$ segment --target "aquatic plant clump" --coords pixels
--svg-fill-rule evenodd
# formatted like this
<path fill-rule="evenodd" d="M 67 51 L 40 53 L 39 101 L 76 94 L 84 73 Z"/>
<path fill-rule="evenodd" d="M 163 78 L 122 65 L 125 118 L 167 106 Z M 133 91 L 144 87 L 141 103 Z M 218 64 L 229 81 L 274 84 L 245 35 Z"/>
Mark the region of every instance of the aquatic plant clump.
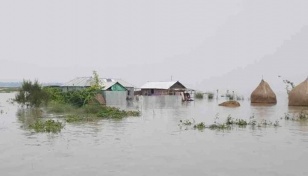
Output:
<path fill-rule="evenodd" d="M 284 119 L 287 120 L 296 120 L 294 121 L 301 120 L 308 120 L 308 112 L 303 110 L 300 111 L 302 112 L 296 113 L 295 112 L 291 118 L 291 114 L 287 113 L 285 113 Z"/>
<path fill-rule="evenodd" d="M 194 126 L 195 129 L 202 130 L 206 128 L 205 124 L 202 122 L 200 123 L 199 123 L 195 125 Z"/>
<path fill-rule="evenodd" d="M 208 99 L 213 99 L 214 95 L 214 93 L 208 93 Z"/>
<path fill-rule="evenodd" d="M 99 119 L 99 118 L 95 116 L 91 116 L 87 115 L 82 116 L 74 114 L 75 115 L 70 115 L 66 116 L 65 120 L 67 123 L 82 122 L 89 122 L 94 121 Z"/>
<path fill-rule="evenodd" d="M 34 130 L 36 132 L 42 132 L 53 133 L 57 133 L 61 132 L 61 130 L 64 126 L 61 122 L 53 120 L 48 120 L 44 121 L 40 120 L 36 120 L 34 124 L 29 125 L 29 128 Z"/>
<path fill-rule="evenodd" d="M 125 117 L 134 116 L 140 116 L 140 112 L 138 111 L 127 111 L 121 110 L 117 108 L 111 107 L 104 107 L 98 112 L 97 116 L 103 118 L 109 118 L 120 119 Z"/>
<path fill-rule="evenodd" d="M 140 112 L 138 111 L 129 111 L 121 110 L 117 108 L 112 107 L 92 106 L 88 106 L 88 107 L 84 109 L 80 109 L 83 110 L 78 114 L 70 114 L 65 117 L 65 121 L 69 123 L 80 122 L 86 122 L 98 120 L 107 118 L 114 119 L 121 119 L 125 117 L 133 117 L 140 116 Z"/>
<path fill-rule="evenodd" d="M 203 99 L 203 94 L 199 92 L 195 94 L 195 98 L 198 99 Z"/>
<path fill-rule="evenodd" d="M 214 124 L 208 125 L 208 126 L 203 122 L 202 122 L 195 124 L 195 123 L 188 120 L 181 120 L 179 126 L 183 125 L 185 126 L 189 126 L 193 125 L 193 129 L 203 130 L 203 129 L 207 128 L 213 130 L 225 130 L 232 129 L 232 127 L 239 127 L 244 128 L 247 126 L 255 127 L 255 126 L 259 127 L 263 127 L 272 126 L 277 127 L 279 126 L 279 122 L 278 120 L 273 123 L 273 122 L 265 120 L 260 121 L 262 122 L 257 123 L 253 116 L 250 119 L 250 121 L 247 121 L 243 119 L 236 119 L 232 118 L 229 114 L 225 123 L 217 123 L 215 120 Z"/>

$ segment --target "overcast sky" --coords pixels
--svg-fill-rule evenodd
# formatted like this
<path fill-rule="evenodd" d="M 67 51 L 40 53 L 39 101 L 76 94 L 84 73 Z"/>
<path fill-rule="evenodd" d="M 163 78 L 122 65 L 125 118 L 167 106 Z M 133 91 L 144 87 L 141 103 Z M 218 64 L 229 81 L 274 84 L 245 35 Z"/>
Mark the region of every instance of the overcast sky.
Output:
<path fill-rule="evenodd" d="M 110 77 L 121 78 L 138 86 L 148 81 L 164 81 L 172 79 L 179 80 L 188 84 L 198 86 L 204 81 L 216 77 L 226 77 L 230 72 L 256 64 L 270 55 L 274 56 L 280 47 L 293 40 L 295 36 L 299 35 L 308 23 L 308 0 L 302 0 L 188 0 L 26 0 L 1 0 L 0 8 L 0 81 L 18 81 L 24 79 L 37 79 L 41 82 L 66 82 L 78 76 L 91 76 L 93 69 L 97 71 L 101 77 Z M 307 75 L 307 71 L 301 71 L 283 62 L 279 63 L 280 67 L 300 72 L 298 76 L 304 79 Z M 298 61 L 308 65 L 308 57 L 301 56 Z M 272 75 L 271 71 L 266 71 L 261 75 Z M 284 58 L 291 60 L 295 58 Z"/>

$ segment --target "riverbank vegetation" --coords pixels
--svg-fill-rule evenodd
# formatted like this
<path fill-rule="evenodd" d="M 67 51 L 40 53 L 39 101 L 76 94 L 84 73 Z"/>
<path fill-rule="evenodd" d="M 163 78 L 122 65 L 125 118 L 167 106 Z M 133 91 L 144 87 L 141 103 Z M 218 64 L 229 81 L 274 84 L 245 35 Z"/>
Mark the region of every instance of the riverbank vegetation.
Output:
<path fill-rule="evenodd" d="M 42 87 L 37 80 L 33 82 L 28 80 L 24 80 L 13 101 L 20 105 L 22 109 L 27 109 L 19 112 L 19 116 L 22 117 L 23 121 L 27 121 L 27 127 L 34 130 L 36 132 L 53 132 L 51 133 L 59 132 L 64 127 L 63 123 L 84 122 L 108 118 L 111 119 L 120 119 L 131 116 L 140 116 L 140 111 L 127 111 L 112 107 L 101 105 L 95 98 L 96 94 L 101 94 L 103 86 L 95 70 L 93 73 L 94 83 L 89 87 L 79 90 L 65 92 L 59 89 L 50 87 Z M 55 114 L 62 122 L 51 119 L 46 119 L 42 118 L 51 114 Z"/>

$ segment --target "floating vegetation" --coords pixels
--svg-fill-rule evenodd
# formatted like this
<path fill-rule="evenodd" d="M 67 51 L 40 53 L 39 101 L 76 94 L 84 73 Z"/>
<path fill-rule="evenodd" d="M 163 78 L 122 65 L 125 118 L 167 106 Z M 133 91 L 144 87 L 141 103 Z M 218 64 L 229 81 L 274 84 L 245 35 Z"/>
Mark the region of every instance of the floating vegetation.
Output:
<path fill-rule="evenodd" d="M 213 130 L 217 129 L 215 130 L 219 129 L 217 130 L 222 130 L 231 129 L 231 126 L 226 124 L 227 123 L 222 123 L 224 124 L 213 124 L 207 127 L 212 130 Z"/>
<path fill-rule="evenodd" d="M 214 95 L 214 93 L 210 93 L 212 92 L 208 93 L 208 99 L 213 99 Z"/>
<path fill-rule="evenodd" d="M 308 112 L 304 110 L 300 110 L 302 111 L 298 113 L 294 113 L 291 118 L 291 114 L 289 113 L 285 113 L 284 118 L 286 120 L 292 120 L 296 121 L 301 120 L 308 120 Z"/>
<path fill-rule="evenodd" d="M 194 124 L 192 122 L 188 120 L 183 120 L 185 121 L 180 120 L 180 122 L 184 125 L 188 126 Z"/>
<path fill-rule="evenodd" d="M 36 132 L 42 132 L 53 133 L 57 133 L 61 132 L 61 130 L 64 126 L 61 122 L 49 119 L 49 120 L 44 121 L 42 120 L 36 120 L 35 123 L 31 124 L 29 127 L 29 128 L 34 130 Z"/>
<path fill-rule="evenodd" d="M 109 118 L 120 119 L 125 117 L 134 116 L 140 116 L 140 112 L 138 111 L 127 111 L 121 110 L 117 108 L 111 107 L 103 107 L 97 114 L 98 117 L 103 118 Z"/>
<path fill-rule="evenodd" d="M 202 130 L 206 128 L 205 124 L 202 122 L 200 123 L 199 123 L 193 126 L 195 129 Z"/>
<path fill-rule="evenodd" d="M 195 98 L 198 99 L 203 99 L 203 93 L 198 92 L 198 93 L 195 94 Z"/>
<path fill-rule="evenodd" d="M 94 116 L 82 116 L 75 114 L 69 114 L 71 115 L 67 115 L 65 118 L 65 121 L 68 123 L 84 122 L 89 122 L 94 121 L 99 119 L 98 117 Z"/>
<path fill-rule="evenodd" d="M 112 107 L 92 106 L 88 105 L 85 109 L 83 108 L 78 110 L 82 110 L 79 114 L 73 113 L 75 114 L 69 114 L 65 117 L 65 121 L 69 123 L 80 122 L 87 122 L 92 121 L 109 118 L 110 119 L 121 119 L 125 117 L 141 116 L 139 111 L 129 111 L 121 110 L 117 108 Z"/>
<path fill-rule="evenodd" d="M 227 118 L 225 123 L 217 123 L 216 120 L 218 119 L 218 115 L 217 114 L 215 120 L 214 124 L 209 125 L 205 125 L 205 123 L 203 122 L 197 123 L 187 120 L 181 120 L 179 126 L 185 125 L 183 126 L 189 126 L 193 125 L 193 129 L 203 130 L 203 129 L 207 128 L 213 130 L 228 130 L 233 128 L 234 127 L 239 127 L 244 128 L 247 126 L 256 127 L 254 126 L 261 127 L 265 127 L 270 126 L 277 127 L 279 126 L 279 122 L 278 120 L 273 123 L 273 122 L 266 120 L 263 119 L 262 121 L 258 123 L 254 118 L 254 116 L 250 117 L 250 119 L 251 120 L 247 121 L 243 119 L 237 119 L 233 118 L 229 115 Z"/>

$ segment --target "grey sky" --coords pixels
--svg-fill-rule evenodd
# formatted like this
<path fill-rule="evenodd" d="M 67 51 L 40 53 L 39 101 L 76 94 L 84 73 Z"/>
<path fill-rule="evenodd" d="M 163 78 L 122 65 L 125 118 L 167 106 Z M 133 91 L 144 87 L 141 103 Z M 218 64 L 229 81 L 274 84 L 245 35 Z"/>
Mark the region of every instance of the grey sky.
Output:
<path fill-rule="evenodd" d="M 93 70 L 97 70 L 101 77 L 111 77 L 122 78 L 138 86 L 147 81 L 163 81 L 172 78 L 196 86 L 206 88 L 203 81 L 214 77 L 222 77 L 226 79 L 229 72 L 256 63 L 270 55 L 274 56 L 279 48 L 299 34 L 308 23 L 308 0 L 260 0 L 256 1 L 248 0 L 133 0 L 119 0 L 115 1 L 93 0 L 82 1 L 74 0 L 7 0 L 0 2 L 0 60 L 0 81 L 15 81 L 25 79 L 38 79 L 42 82 L 65 82 L 77 76 L 90 76 Z M 305 78 L 308 71 L 302 71 L 281 62 L 280 67 L 293 70 L 290 74 L 300 73 L 299 77 Z M 302 53 L 299 62 L 307 63 L 307 53 Z M 263 75 L 273 76 L 271 72 L 265 70 Z M 246 74 L 240 74 L 244 79 Z"/>

